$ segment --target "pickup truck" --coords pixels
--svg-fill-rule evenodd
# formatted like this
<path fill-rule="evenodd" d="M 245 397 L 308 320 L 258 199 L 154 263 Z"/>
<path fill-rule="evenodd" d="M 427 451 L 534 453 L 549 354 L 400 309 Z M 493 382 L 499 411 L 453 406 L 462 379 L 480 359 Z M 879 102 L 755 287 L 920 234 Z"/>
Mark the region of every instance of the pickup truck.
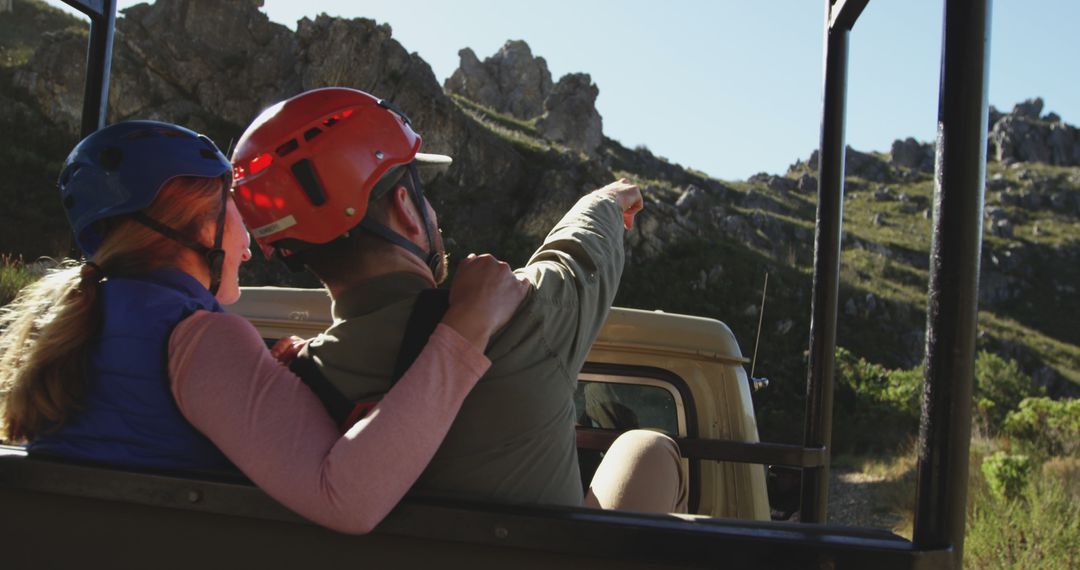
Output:
<path fill-rule="evenodd" d="M 0 447 L 0 502 L 5 508 L 0 533 L 10 545 L 39 544 L 44 534 L 65 537 L 59 548 L 7 549 L 5 557 L 33 567 L 67 566 L 75 560 L 107 560 L 120 566 L 188 567 L 195 564 L 276 566 L 337 560 L 378 561 L 406 566 L 436 561 L 485 566 L 484 560 L 513 560 L 516 567 L 583 560 L 612 548 L 621 567 L 661 567 L 680 558 L 658 551 L 656 561 L 639 555 L 631 545 L 591 543 L 588 529 L 572 530 L 584 521 L 616 521 L 645 529 L 659 524 L 696 530 L 718 518 L 768 522 L 770 513 L 763 465 L 702 459 L 701 443 L 756 443 L 758 438 L 744 358 L 730 328 L 715 319 L 617 308 L 612 310 L 581 372 L 576 402 L 581 421 L 578 437 L 584 480 L 590 480 L 596 457 L 624 430 L 638 428 L 661 430 L 687 446 L 691 515 L 641 515 L 568 508 L 527 507 L 407 498 L 370 537 L 347 537 L 319 527 L 291 513 L 239 476 L 198 473 L 152 473 L 28 457 L 19 447 Z M 246 288 L 232 311 L 249 319 L 268 341 L 288 335 L 313 336 L 330 325 L 330 299 L 322 289 Z M 514 551 L 523 544 L 542 545 L 551 551 L 526 553 Z M 418 539 L 417 547 L 401 548 Z"/>

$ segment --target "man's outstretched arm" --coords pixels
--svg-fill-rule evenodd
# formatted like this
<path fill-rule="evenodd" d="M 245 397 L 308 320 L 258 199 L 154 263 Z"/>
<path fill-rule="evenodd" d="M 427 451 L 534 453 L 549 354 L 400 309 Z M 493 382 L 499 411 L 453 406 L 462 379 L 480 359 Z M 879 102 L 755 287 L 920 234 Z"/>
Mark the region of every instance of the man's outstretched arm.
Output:
<path fill-rule="evenodd" d="M 623 178 L 583 197 L 554 227 L 525 267 L 518 271 L 533 284 L 536 308 L 545 312 L 544 336 L 561 358 L 567 368 L 567 374 L 575 378 L 608 313 L 618 288 L 624 264 L 624 233 L 633 226 L 634 216 L 642 209 L 643 203 L 639 187 Z"/>

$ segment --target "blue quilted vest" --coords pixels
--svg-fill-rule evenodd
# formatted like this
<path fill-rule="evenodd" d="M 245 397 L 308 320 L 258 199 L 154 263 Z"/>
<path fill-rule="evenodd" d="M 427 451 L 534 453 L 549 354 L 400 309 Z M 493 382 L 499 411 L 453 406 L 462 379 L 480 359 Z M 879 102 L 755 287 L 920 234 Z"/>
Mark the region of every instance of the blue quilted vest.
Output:
<path fill-rule="evenodd" d="M 205 287 L 187 273 L 174 268 L 165 268 L 138 278 L 110 278 L 102 283 L 100 299 L 104 315 L 102 329 L 92 348 L 87 375 L 88 391 L 80 409 L 58 430 L 40 437 L 29 446 L 29 450 L 69 458 L 138 467 L 190 470 L 211 470 L 234 469 L 223 454 L 182 416 L 171 394 L 167 366 L 168 341 L 174 326 L 197 310 L 222 312 L 222 308 Z"/>

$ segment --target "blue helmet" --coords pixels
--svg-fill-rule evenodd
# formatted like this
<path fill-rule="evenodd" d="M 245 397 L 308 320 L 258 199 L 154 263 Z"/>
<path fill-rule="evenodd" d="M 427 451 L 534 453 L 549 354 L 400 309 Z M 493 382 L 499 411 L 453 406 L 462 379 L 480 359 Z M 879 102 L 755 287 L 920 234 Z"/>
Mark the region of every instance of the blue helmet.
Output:
<path fill-rule="evenodd" d="M 183 127 L 155 121 L 140 120 L 117 123 L 99 130 L 82 140 L 67 157 L 58 181 L 58 186 L 65 211 L 80 248 L 87 257 L 91 257 L 101 244 L 103 237 L 94 227 L 95 222 L 115 216 L 137 212 L 149 206 L 165 183 L 176 177 L 224 178 L 226 184 L 231 170 L 230 163 L 210 139 Z"/>

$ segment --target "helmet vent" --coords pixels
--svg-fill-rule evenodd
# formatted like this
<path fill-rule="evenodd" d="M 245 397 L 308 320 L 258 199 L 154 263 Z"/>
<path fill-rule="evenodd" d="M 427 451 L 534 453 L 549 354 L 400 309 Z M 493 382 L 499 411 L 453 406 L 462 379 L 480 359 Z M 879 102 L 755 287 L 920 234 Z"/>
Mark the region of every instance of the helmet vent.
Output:
<path fill-rule="evenodd" d="M 314 127 L 304 132 L 304 137 L 305 141 L 309 141 L 317 136 L 323 132 L 318 127 Z"/>
<path fill-rule="evenodd" d="M 59 183 L 59 187 L 62 189 L 68 184 L 76 172 L 80 169 L 80 165 L 76 164 L 72 164 L 71 166 L 67 168 L 62 171 Z"/>
<path fill-rule="evenodd" d="M 200 156 L 205 159 L 213 160 L 217 160 L 217 154 L 213 151 L 209 149 L 200 149 Z"/>
<path fill-rule="evenodd" d="M 280 156 L 285 156 L 290 153 L 297 149 L 299 145 L 296 139 L 290 139 L 289 141 L 277 147 L 275 152 Z"/>
<path fill-rule="evenodd" d="M 291 166 L 291 170 L 297 181 L 313 205 L 320 206 L 326 203 L 327 198 L 322 186 L 319 182 L 313 166 L 309 160 L 302 159 Z"/>
<path fill-rule="evenodd" d="M 99 156 L 99 161 L 103 168 L 109 171 L 114 171 L 119 168 L 123 160 L 123 153 L 118 147 L 108 147 L 101 152 Z"/>

